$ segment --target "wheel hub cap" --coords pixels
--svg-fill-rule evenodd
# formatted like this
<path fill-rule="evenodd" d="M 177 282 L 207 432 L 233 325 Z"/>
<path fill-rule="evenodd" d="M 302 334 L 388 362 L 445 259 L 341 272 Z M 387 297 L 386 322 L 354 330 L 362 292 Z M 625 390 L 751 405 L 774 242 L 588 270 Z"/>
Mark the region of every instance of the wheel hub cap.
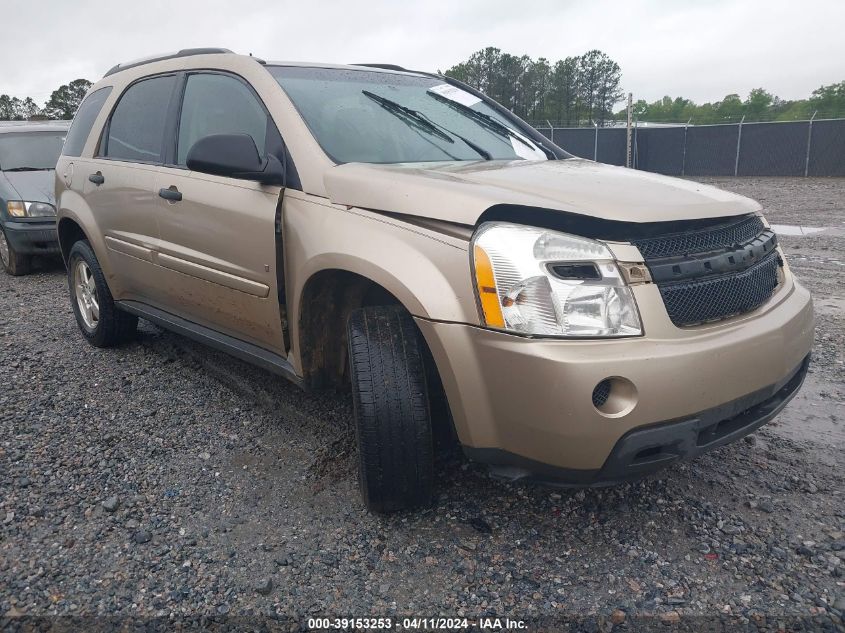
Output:
<path fill-rule="evenodd" d="M 99 320 L 99 305 L 96 285 L 91 271 L 87 264 L 83 261 L 78 261 L 75 266 L 74 279 L 74 284 L 76 299 L 81 317 L 84 323 L 88 329 L 93 330 L 97 327 Z"/>

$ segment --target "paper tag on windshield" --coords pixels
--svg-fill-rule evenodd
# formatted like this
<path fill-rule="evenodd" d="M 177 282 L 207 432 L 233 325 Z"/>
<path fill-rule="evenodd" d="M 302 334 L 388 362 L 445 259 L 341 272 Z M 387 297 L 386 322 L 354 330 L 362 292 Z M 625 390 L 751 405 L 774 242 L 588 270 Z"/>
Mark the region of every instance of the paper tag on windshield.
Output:
<path fill-rule="evenodd" d="M 516 155 L 527 160 L 542 160 L 548 158 L 544 152 L 538 148 L 535 149 L 533 145 L 529 146 L 514 137 L 511 137 L 511 144 Z"/>
<path fill-rule="evenodd" d="M 457 87 L 447 84 L 441 84 L 428 89 L 428 91 L 439 95 L 447 99 L 469 107 L 481 102 L 481 99 Z"/>

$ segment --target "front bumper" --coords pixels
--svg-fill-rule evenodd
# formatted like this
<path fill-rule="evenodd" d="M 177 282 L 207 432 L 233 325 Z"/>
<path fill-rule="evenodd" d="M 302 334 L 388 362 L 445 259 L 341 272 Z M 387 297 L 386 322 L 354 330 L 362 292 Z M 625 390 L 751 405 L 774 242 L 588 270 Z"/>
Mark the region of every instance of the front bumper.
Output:
<path fill-rule="evenodd" d="M 707 326 L 680 329 L 671 324 L 657 297 L 637 297 L 647 330 L 644 337 L 610 340 L 568 340 L 532 339 L 465 325 L 417 320 L 436 362 L 461 444 L 471 458 L 579 484 L 619 481 L 738 438 L 772 418 L 799 388 L 813 340 L 813 315 L 809 292 L 789 279 L 762 307 L 746 315 Z M 629 404 L 616 412 L 600 411 L 592 402 L 595 385 L 608 378 L 622 379 L 634 387 L 627 395 Z M 698 433 L 728 420 L 710 440 Z M 638 288 L 643 295 L 658 292 L 653 285 Z M 648 452 L 649 444 L 667 447 L 663 452 Z M 746 415 L 748 409 L 760 406 L 756 413 Z"/>
<path fill-rule="evenodd" d="M 500 449 L 482 449 L 464 448 L 471 460 L 490 464 L 498 475 L 508 479 L 528 478 L 551 485 L 601 486 L 614 484 L 644 476 L 679 460 L 693 458 L 705 452 L 734 441 L 752 432 L 775 417 L 799 390 L 806 375 L 810 360 L 810 355 L 783 381 L 728 403 L 702 412 L 689 418 L 632 430 L 618 441 L 600 470 L 579 470 L 556 467 L 527 459 Z"/>
<path fill-rule="evenodd" d="M 3 228 L 10 246 L 18 253 L 24 255 L 55 255 L 60 253 L 56 223 L 55 219 L 45 222 L 31 222 L 7 221 L 3 223 Z"/>

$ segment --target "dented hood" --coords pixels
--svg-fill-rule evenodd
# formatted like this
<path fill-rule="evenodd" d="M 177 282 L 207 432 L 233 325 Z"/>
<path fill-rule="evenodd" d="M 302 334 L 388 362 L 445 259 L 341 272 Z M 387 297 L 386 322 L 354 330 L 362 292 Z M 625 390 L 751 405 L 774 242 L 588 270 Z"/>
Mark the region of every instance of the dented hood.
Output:
<path fill-rule="evenodd" d="M 352 163 L 335 166 L 325 173 L 325 187 L 333 203 L 472 225 L 487 208 L 501 204 L 528 206 L 569 212 L 598 218 L 638 223 L 712 218 L 744 214 L 760 210 L 760 205 L 753 200 L 695 182 L 577 159 L 552 161 L 496 161 L 396 164 L 387 165 Z"/>

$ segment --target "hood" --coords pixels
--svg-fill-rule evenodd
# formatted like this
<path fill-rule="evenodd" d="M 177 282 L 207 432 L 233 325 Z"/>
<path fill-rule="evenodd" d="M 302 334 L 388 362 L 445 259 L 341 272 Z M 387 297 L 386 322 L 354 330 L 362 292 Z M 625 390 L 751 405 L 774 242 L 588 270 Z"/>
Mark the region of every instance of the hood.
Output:
<path fill-rule="evenodd" d="M 640 223 L 713 218 L 745 214 L 759 210 L 761 206 L 753 200 L 695 182 L 573 158 L 554 161 L 491 161 L 385 165 L 354 163 L 339 165 L 328 170 L 324 178 L 327 192 L 333 203 L 417 216 L 474 226 L 482 212 L 495 205 L 504 204 L 543 208 L 610 220 Z"/>
<path fill-rule="evenodd" d="M 37 171 L 3 172 L 0 178 L 0 194 L 8 199 L 12 199 L 36 202 L 44 202 L 55 205 L 54 187 L 55 170 L 50 170 Z M 2 178 L 5 178 L 6 183 L 3 187 Z"/>

